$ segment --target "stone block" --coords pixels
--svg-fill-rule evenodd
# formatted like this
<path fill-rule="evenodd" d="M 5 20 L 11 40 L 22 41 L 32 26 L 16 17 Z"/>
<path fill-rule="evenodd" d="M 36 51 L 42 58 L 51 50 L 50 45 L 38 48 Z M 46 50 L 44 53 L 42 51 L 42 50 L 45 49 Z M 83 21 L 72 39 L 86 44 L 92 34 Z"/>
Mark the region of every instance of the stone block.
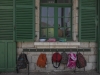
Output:
<path fill-rule="evenodd" d="M 38 17 L 40 16 L 39 12 L 40 12 L 39 8 L 40 10 L 40 6 L 37 5 L 36 7 L 38 8 L 35 10 L 35 16 Z"/>
<path fill-rule="evenodd" d="M 48 64 L 52 63 L 52 55 L 47 55 L 47 62 Z"/>
<path fill-rule="evenodd" d="M 51 64 L 47 64 L 46 71 L 52 71 L 57 70 L 53 67 L 52 62 Z"/>
<path fill-rule="evenodd" d="M 44 52 L 36 52 L 37 56 L 38 56 L 42 53 L 46 53 Z"/>
<path fill-rule="evenodd" d="M 66 66 L 65 71 L 73 71 L 74 73 L 75 68 L 71 69 L 67 67 Z"/>
<path fill-rule="evenodd" d="M 94 54 L 97 54 L 97 48 L 94 48 Z"/>
<path fill-rule="evenodd" d="M 74 41 L 78 41 L 77 36 L 79 34 L 74 32 L 73 35 L 73 39 Z"/>
<path fill-rule="evenodd" d="M 40 0 L 35 0 L 36 4 L 35 2 L 36 6 L 38 6 L 40 5 Z"/>
<path fill-rule="evenodd" d="M 76 25 L 76 21 L 75 16 L 76 18 L 75 11 L 77 10 L 72 10 L 74 11 L 73 14 L 73 19 L 72 17 L 73 21 L 73 25 L 75 25 L 76 27 L 75 23 Z"/>
<path fill-rule="evenodd" d="M 42 49 L 51 48 L 48 46 L 43 45 L 45 46 L 40 45 L 42 46 L 37 46 L 38 49 Z"/>
<path fill-rule="evenodd" d="M 34 42 L 34 45 L 37 46 L 49 46 L 51 44 L 48 42 Z M 54 45 L 55 45 L 55 44 L 54 43 Z"/>
<path fill-rule="evenodd" d="M 90 55 L 89 58 L 89 62 L 92 63 L 96 62 L 96 55 Z"/>
<path fill-rule="evenodd" d="M 35 10 L 35 17 L 39 17 L 40 15 L 40 5 L 35 6 L 38 8 Z M 34 20 L 37 21 L 36 23 L 40 21 Z"/>
<path fill-rule="evenodd" d="M 84 57 L 87 63 L 88 61 L 89 63 L 89 59 L 88 55 L 84 55 Z"/>
<path fill-rule="evenodd" d="M 54 53 L 50 52 L 46 52 L 47 57 L 48 55 L 52 55 Z"/>
<path fill-rule="evenodd" d="M 56 45 L 54 45 L 50 46 L 51 50 L 53 48 L 57 48 Z"/>
<path fill-rule="evenodd" d="M 17 53 L 18 55 L 22 53 L 23 51 L 23 49 L 21 48 L 17 48 Z"/>
<path fill-rule="evenodd" d="M 29 53 L 27 56 L 29 63 L 32 63 L 32 57 Z"/>
<path fill-rule="evenodd" d="M 59 43 L 57 42 L 52 43 L 54 42 L 50 42 L 50 44 L 49 42 L 50 46 L 59 45 Z"/>
<path fill-rule="evenodd" d="M 78 0 L 74 0 L 76 1 L 76 7 L 78 7 Z"/>
<path fill-rule="evenodd" d="M 76 4 L 76 0 L 73 0 L 73 7 L 75 10 Z"/>
<path fill-rule="evenodd" d="M 17 48 L 21 48 L 22 46 L 22 42 L 17 42 Z"/>
<path fill-rule="evenodd" d="M 39 42 L 39 31 L 36 27 L 37 31 L 36 30 L 35 35 L 38 37 L 35 38 L 35 42 Z"/>
<path fill-rule="evenodd" d="M 76 66 L 76 72 L 79 71 L 84 71 L 84 68 L 77 68 Z"/>
<path fill-rule="evenodd" d="M 76 11 L 76 17 L 75 18 L 76 19 L 76 25 L 77 25 L 77 27 L 78 27 L 78 11 Z M 78 30 L 77 31 L 78 32 Z M 78 28 L 77 29 L 78 29 Z"/>
<path fill-rule="evenodd" d="M 22 48 L 34 48 L 34 43 L 32 42 L 23 42 L 22 44 Z"/>
<path fill-rule="evenodd" d="M 89 42 L 81 42 L 79 47 L 82 48 L 89 48 Z"/>
<path fill-rule="evenodd" d="M 28 71 L 28 68 L 24 68 L 26 69 L 21 69 L 20 68 L 19 73 L 26 73 L 27 75 Z"/>
<path fill-rule="evenodd" d="M 77 23 L 73 25 L 73 33 L 77 33 L 78 35 L 78 24 Z M 75 37 L 75 36 L 74 35 L 74 37 Z"/>
<path fill-rule="evenodd" d="M 35 16 L 36 24 L 39 24 L 40 18 L 39 20 L 39 16 L 37 16 L 36 18 Z"/>
<path fill-rule="evenodd" d="M 35 28 L 35 32 L 36 30 L 35 34 L 36 36 L 36 34 L 39 35 L 39 23 L 35 24 L 36 25 Z M 39 36 L 37 36 L 37 37 L 38 37 Z"/>
<path fill-rule="evenodd" d="M 76 17 L 78 17 L 79 16 L 78 11 L 78 6 L 77 4 L 75 10 L 76 8 Z"/>
<path fill-rule="evenodd" d="M 86 71 L 92 70 L 93 66 L 93 64 L 91 63 L 87 63 L 87 66 L 85 68 Z"/>
<path fill-rule="evenodd" d="M 61 49 L 69 47 L 70 46 L 55 46 L 55 48 Z"/>
<path fill-rule="evenodd" d="M 87 52 L 84 52 L 85 55 L 93 55 L 94 54 L 94 50 L 92 48 L 91 51 Z"/>
<path fill-rule="evenodd" d="M 98 49 L 96 47 L 92 47 L 91 49 L 92 51 L 96 51 Z"/>
<path fill-rule="evenodd" d="M 32 56 L 32 63 L 37 63 L 38 57 L 39 56 Z"/>
<path fill-rule="evenodd" d="M 31 72 L 35 70 L 35 64 L 33 63 L 29 63 L 29 69 Z"/>
<path fill-rule="evenodd" d="M 29 57 L 30 56 L 37 55 L 37 52 L 28 52 Z"/>
<path fill-rule="evenodd" d="M 97 46 L 96 42 L 90 42 L 90 47 L 97 47 Z"/>
<path fill-rule="evenodd" d="M 60 66 L 56 69 L 58 70 L 62 70 L 62 72 L 65 68 L 65 65 L 64 64 L 60 64 Z"/>
<path fill-rule="evenodd" d="M 93 63 L 93 68 L 91 69 L 96 70 L 97 66 L 97 63 Z"/>
<path fill-rule="evenodd" d="M 36 65 L 38 64 L 35 64 L 36 71 L 41 72 L 46 72 L 46 68 L 41 68 Z"/>

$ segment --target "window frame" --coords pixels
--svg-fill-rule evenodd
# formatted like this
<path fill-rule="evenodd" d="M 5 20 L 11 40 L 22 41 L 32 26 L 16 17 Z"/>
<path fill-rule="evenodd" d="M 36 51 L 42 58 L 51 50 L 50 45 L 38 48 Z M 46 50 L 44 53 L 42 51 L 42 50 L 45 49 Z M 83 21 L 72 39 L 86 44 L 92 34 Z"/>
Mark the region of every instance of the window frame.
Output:
<path fill-rule="evenodd" d="M 55 15 L 55 11 L 58 11 L 56 10 L 55 9 L 56 7 L 58 9 L 58 7 L 70 7 L 71 9 L 71 14 L 70 17 L 71 21 L 70 19 L 71 23 L 70 21 L 71 25 L 71 28 L 70 26 L 71 30 L 71 35 L 70 39 L 66 40 L 68 41 L 72 41 L 73 40 L 73 36 L 72 33 L 73 35 L 72 28 L 73 30 L 72 24 L 73 20 L 72 22 L 73 15 L 72 12 L 73 13 L 72 9 L 73 5 L 72 0 L 71 1 L 71 3 L 41 3 L 41 0 L 40 3 L 40 22 L 39 20 L 40 24 L 39 27 L 40 31 L 39 34 L 39 38 L 41 38 L 41 27 L 42 29 L 41 24 L 41 17 L 42 19 L 41 14 L 41 6 L 48 7 L 54 7 L 54 12 Z M 57 26 L 56 28 L 57 25 L 52 28 L 57 29 L 55 30 L 54 31 L 54 37 L 56 38 L 60 38 L 58 36 L 58 30 L 57 32 L 58 28 Z M 48 27 L 46 28 L 50 28 L 52 27 Z M 48 38 L 49 37 L 45 38 L 48 39 Z M 68 17 L 63 17 L 66 18 Z M 58 14 L 56 15 L 58 16 Z M 56 17 L 58 18 L 60 17 Z M 55 35 L 56 33 L 57 35 Z M 55 16 L 54 17 L 55 19 Z M 48 21 L 48 18 L 47 19 Z M 55 21 L 55 20 L 54 19 L 54 21 Z M 58 22 L 58 21 L 57 20 L 57 22 Z M 55 24 L 55 23 L 54 22 L 54 24 Z M 55 33 L 55 31 L 56 31 L 56 32 Z"/>

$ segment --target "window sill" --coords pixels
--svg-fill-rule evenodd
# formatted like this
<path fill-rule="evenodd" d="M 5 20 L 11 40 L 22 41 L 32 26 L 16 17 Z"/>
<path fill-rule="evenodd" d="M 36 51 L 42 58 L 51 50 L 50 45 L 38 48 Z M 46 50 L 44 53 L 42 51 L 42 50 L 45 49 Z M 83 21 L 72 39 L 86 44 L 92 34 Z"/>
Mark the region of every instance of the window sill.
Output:
<path fill-rule="evenodd" d="M 62 46 L 60 45 L 65 46 L 79 46 L 80 44 L 80 42 L 34 42 L 34 45 L 37 46 L 60 46 L 58 45 Z"/>

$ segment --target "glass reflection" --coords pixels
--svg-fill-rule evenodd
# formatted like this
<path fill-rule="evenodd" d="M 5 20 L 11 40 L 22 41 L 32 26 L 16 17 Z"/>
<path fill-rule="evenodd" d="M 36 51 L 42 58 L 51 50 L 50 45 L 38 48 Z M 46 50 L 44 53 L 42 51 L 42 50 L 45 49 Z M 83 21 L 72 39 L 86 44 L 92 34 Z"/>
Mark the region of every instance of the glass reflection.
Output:
<path fill-rule="evenodd" d="M 47 7 L 41 7 L 41 15 L 42 17 L 46 17 L 47 15 Z"/>
<path fill-rule="evenodd" d="M 58 18 L 58 27 L 64 27 L 64 18 Z"/>
<path fill-rule="evenodd" d="M 60 8 L 62 7 L 58 8 L 58 17 L 64 17 L 64 8 Z"/>
<path fill-rule="evenodd" d="M 48 18 L 48 27 L 53 27 L 54 25 L 54 18 Z"/>
<path fill-rule="evenodd" d="M 41 31 L 41 37 L 47 37 L 47 28 L 42 28 Z"/>
<path fill-rule="evenodd" d="M 70 37 L 71 33 L 71 28 L 66 28 L 65 31 L 65 35 L 66 37 Z"/>
<path fill-rule="evenodd" d="M 71 17 L 71 8 L 65 8 L 65 17 Z"/>
<path fill-rule="evenodd" d="M 58 28 L 58 37 L 64 37 L 64 28 Z"/>
<path fill-rule="evenodd" d="M 69 18 L 65 18 L 65 22 L 64 22 L 66 27 L 71 27 L 71 19 Z"/>
<path fill-rule="evenodd" d="M 48 10 L 48 17 L 54 17 L 54 7 L 49 7 Z"/>
<path fill-rule="evenodd" d="M 48 37 L 50 38 L 54 37 L 54 28 L 48 28 Z"/>
<path fill-rule="evenodd" d="M 47 27 L 48 23 L 47 25 L 47 18 L 41 18 L 41 27 Z"/>

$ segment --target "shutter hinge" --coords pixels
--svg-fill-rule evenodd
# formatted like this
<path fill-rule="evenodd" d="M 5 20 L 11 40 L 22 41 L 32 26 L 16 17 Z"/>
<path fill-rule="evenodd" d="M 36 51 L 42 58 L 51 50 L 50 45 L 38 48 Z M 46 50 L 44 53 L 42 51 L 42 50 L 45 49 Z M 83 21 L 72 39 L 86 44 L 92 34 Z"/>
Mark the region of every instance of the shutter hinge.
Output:
<path fill-rule="evenodd" d="M 79 8 L 80 7 L 76 7 L 77 11 Z"/>
<path fill-rule="evenodd" d="M 35 9 L 37 9 L 37 6 L 35 6 Z"/>

